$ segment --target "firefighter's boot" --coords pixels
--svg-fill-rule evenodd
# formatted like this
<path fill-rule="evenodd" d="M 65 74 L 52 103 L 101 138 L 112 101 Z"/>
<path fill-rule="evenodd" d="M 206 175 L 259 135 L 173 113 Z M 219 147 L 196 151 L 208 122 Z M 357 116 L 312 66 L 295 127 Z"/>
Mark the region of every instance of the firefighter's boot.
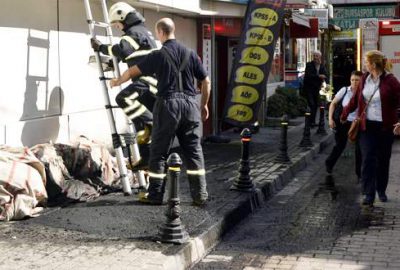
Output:
<path fill-rule="evenodd" d="M 139 202 L 146 204 L 157 205 L 161 205 L 166 204 L 166 200 L 164 200 L 165 187 L 166 183 L 166 179 L 165 177 L 161 178 L 157 178 L 150 176 L 149 181 L 149 186 L 146 194 L 142 194 L 139 198 Z"/>
<path fill-rule="evenodd" d="M 192 174 L 191 175 L 189 171 L 187 172 L 189 183 L 190 193 L 193 200 L 193 204 L 197 206 L 201 206 L 205 204 L 207 200 L 208 196 L 208 194 L 206 188 L 206 182 L 205 175 Z"/>
<path fill-rule="evenodd" d="M 149 144 L 151 141 L 151 137 L 152 125 L 150 124 L 145 124 L 145 126 L 143 130 L 138 131 L 137 136 L 137 140 L 138 144 L 142 145 L 143 144 Z"/>

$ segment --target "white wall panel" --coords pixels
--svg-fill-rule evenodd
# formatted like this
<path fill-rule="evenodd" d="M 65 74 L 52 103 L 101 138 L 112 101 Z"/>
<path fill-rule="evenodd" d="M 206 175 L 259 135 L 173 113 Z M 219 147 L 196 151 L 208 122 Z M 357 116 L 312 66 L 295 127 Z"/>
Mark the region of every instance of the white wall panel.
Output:
<path fill-rule="evenodd" d="M 69 141 L 68 133 L 69 129 L 68 124 L 68 116 L 57 116 L 53 117 L 48 117 L 39 119 L 23 121 L 10 124 L 6 125 L 6 133 L 5 144 L 12 146 L 26 146 L 30 147 L 36 144 L 49 142 L 49 141 L 65 143 Z"/>
<path fill-rule="evenodd" d="M 5 138 L 5 129 L 6 127 L 2 125 L 0 125 L 0 144 L 4 144 L 6 143 Z"/>
<path fill-rule="evenodd" d="M 2 60 L 0 67 L 0 73 L 3 78 L 0 97 L 0 142 L 15 146 L 24 145 L 28 146 L 49 141 L 66 142 L 71 138 L 82 134 L 96 140 L 104 141 L 111 145 L 111 135 L 107 115 L 104 109 L 104 99 L 97 68 L 88 64 L 89 56 L 93 54 L 90 43 L 83 0 L 1 0 L 0 17 L 0 28 Z M 148 28 L 154 35 L 154 23 L 164 16 L 173 18 L 177 26 L 177 40 L 196 50 L 196 20 L 157 11 L 138 9 L 144 14 Z M 119 109 L 116 114 L 117 126 L 119 130 L 126 130 L 126 118 Z M 93 14 L 96 20 L 102 19 L 99 1 L 91 1 Z M 119 90 L 112 88 L 109 92 L 111 102 L 115 105 L 115 97 Z M 105 36 L 100 36 L 101 41 L 106 42 Z M 97 30 L 99 34 L 103 35 L 104 31 Z M 126 68 L 122 63 L 122 71 Z"/>

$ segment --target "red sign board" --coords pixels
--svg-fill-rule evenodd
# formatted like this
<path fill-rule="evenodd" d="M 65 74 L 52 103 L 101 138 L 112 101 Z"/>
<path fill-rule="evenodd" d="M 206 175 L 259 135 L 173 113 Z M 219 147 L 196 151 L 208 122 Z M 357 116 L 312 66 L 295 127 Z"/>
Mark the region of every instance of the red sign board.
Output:
<path fill-rule="evenodd" d="M 384 21 L 379 21 L 379 33 L 381 36 L 386 35 L 400 35 L 400 20 L 382 20 Z"/>
<path fill-rule="evenodd" d="M 242 19 L 234 18 L 225 18 L 221 19 L 215 19 L 215 24 L 214 29 L 216 34 L 218 35 L 232 37 L 239 37 L 241 33 L 242 27 Z"/>

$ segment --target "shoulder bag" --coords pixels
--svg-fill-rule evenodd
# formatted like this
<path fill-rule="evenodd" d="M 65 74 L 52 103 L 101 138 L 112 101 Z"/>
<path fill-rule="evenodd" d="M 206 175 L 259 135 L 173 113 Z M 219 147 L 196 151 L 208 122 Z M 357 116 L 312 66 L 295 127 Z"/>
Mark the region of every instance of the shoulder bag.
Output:
<path fill-rule="evenodd" d="M 342 104 L 345 97 L 347 93 L 348 89 L 348 87 L 347 86 L 344 94 L 338 103 L 337 103 L 333 113 L 333 115 L 332 117 L 336 125 L 336 126 L 341 125 L 340 121 L 340 117 L 343 110 L 343 106 Z"/>

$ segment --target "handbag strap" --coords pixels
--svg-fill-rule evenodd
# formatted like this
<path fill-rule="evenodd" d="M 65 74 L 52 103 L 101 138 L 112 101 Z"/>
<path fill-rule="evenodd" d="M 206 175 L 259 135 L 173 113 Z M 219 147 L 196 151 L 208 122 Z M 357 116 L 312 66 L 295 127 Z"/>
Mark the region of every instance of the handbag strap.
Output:
<path fill-rule="evenodd" d="M 366 105 L 363 110 L 361 114 L 360 113 L 360 118 L 364 113 L 365 115 L 366 110 L 372 99 L 372 98 L 375 94 L 379 88 L 379 84 L 378 87 L 377 85 L 373 93 L 369 98 L 366 104 Z"/>
<path fill-rule="evenodd" d="M 345 90 L 345 92 L 340 100 L 340 103 L 339 104 L 343 106 L 343 104 L 342 104 L 344 99 L 346 95 L 348 90 L 350 87 L 346 87 Z"/>

